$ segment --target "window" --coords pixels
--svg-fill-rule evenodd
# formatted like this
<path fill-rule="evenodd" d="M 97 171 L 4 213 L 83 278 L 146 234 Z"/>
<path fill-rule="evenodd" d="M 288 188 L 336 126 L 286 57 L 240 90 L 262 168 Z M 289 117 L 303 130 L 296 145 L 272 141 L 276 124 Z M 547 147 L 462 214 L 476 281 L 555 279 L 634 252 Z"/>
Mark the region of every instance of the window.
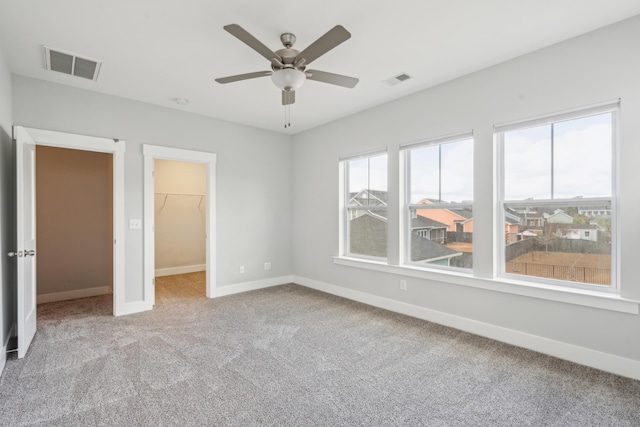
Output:
<path fill-rule="evenodd" d="M 386 259 L 387 253 L 387 153 L 383 152 L 353 158 L 341 159 L 344 169 L 345 225 L 344 252 L 347 256 L 351 256 L 380 259 Z"/>
<path fill-rule="evenodd" d="M 615 288 L 615 243 L 615 213 L 613 159 L 617 103 L 564 115 L 496 128 L 501 145 L 502 167 L 501 209 L 504 220 L 514 224 L 504 235 L 501 254 L 502 273 L 526 276 L 530 279 L 582 287 Z"/>
<path fill-rule="evenodd" d="M 430 267 L 436 266 L 453 267 L 472 269 L 473 218 L 473 140 L 470 132 L 453 136 L 400 146 L 405 153 L 406 187 L 405 262 Z"/>

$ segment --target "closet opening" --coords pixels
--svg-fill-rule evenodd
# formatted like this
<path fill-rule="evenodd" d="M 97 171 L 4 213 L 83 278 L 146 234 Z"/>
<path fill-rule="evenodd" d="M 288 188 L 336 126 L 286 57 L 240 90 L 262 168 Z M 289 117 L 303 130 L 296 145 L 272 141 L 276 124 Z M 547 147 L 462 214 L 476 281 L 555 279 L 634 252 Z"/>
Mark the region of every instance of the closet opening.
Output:
<path fill-rule="evenodd" d="M 154 195 L 154 250 L 155 302 L 157 306 L 163 304 L 163 296 L 170 297 L 172 301 L 202 298 L 206 297 L 206 259 L 207 191 L 207 164 L 201 163 L 156 158 L 153 165 Z"/>
<path fill-rule="evenodd" d="M 113 154 L 52 146 L 36 145 L 35 168 L 35 220 L 37 241 L 36 286 L 38 304 L 98 296 L 104 296 L 103 306 L 109 314 L 113 305 L 114 263 Z"/>

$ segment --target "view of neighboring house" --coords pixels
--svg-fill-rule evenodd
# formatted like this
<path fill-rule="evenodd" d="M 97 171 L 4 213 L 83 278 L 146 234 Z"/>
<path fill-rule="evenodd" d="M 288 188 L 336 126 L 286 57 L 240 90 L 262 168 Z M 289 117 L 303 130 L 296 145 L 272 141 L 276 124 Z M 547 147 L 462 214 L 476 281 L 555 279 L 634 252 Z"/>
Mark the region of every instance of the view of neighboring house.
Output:
<path fill-rule="evenodd" d="M 471 209 L 453 206 L 445 208 L 438 207 L 413 210 L 415 217 L 411 219 L 411 261 L 433 263 L 452 266 L 451 259 L 463 255 L 464 245 L 469 245 L 469 253 L 464 255 L 471 256 L 471 235 L 474 230 L 474 222 Z M 516 207 L 505 211 L 505 236 L 508 245 L 531 238 L 541 237 L 555 239 L 577 240 L 595 242 L 599 242 L 599 233 L 606 230 L 596 222 L 585 224 L 574 224 L 575 218 L 562 209 L 549 209 L 530 207 Z M 354 253 L 376 257 L 387 257 L 387 218 L 384 210 L 376 211 L 375 206 L 387 207 L 387 191 L 371 190 L 363 190 L 349 194 L 349 206 L 372 206 L 372 210 L 355 209 L 350 211 L 350 250 Z M 420 204 L 435 204 L 434 200 L 422 199 Z M 463 258 L 458 258 L 453 265 L 458 266 Z M 584 212 L 602 212 L 594 208 Z"/>
<path fill-rule="evenodd" d="M 349 194 L 348 206 L 387 206 L 387 191 L 371 190 L 362 190 L 362 191 Z M 364 214 L 367 211 L 357 210 L 350 210 L 350 219 L 352 220 Z"/>
<path fill-rule="evenodd" d="M 436 208 L 434 209 L 416 209 L 417 215 L 434 220 L 447 225 L 447 231 L 452 232 L 465 232 L 464 227 L 464 223 L 468 220 L 472 218 L 472 211 L 464 208 L 456 209 Z M 429 199 L 424 199 L 419 202 L 421 204 L 432 204 L 435 202 Z"/>
<path fill-rule="evenodd" d="M 465 208 L 460 208 L 450 207 L 450 208 L 416 209 L 417 214 L 424 217 L 429 218 L 447 225 L 447 231 L 461 233 L 473 233 L 473 227 L 474 223 L 472 210 Z M 517 234 L 519 230 L 520 218 L 517 216 L 507 212 L 505 223 L 505 233 L 510 234 Z M 421 204 L 431 204 L 436 203 L 432 200 L 428 199 L 424 199 L 419 202 Z"/>
<path fill-rule="evenodd" d="M 412 232 L 416 233 L 419 236 L 439 243 L 440 244 L 446 244 L 446 239 L 447 225 L 419 215 L 417 217 L 411 219 L 411 224 Z"/>
<path fill-rule="evenodd" d="M 421 217 L 412 220 L 411 247 L 411 261 L 428 263 L 449 266 L 451 258 L 460 256 L 461 253 L 448 248 L 441 243 L 446 229 L 446 225 Z M 357 217 L 349 222 L 350 252 L 375 257 L 387 257 L 387 220 L 380 215 L 365 211 L 361 211 Z M 431 236 L 436 238 L 431 240 Z"/>
<path fill-rule="evenodd" d="M 560 209 L 556 209 L 552 214 L 543 213 L 547 223 L 556 224 L 573 224 L 573 217 L 569 215 Z"/>
<path fill-rule="evenodd" d="M 576 239 L 592 241 L 598 241 L 598 229 L 597 225 L 591 224 L 571 224 L 570 226 L 558 228 L 555 232 L 555 236 L 563 238 L 568 239 Z"/>
<path fill-rule="evenodd" d="M 611 211 L 610 207 L 606 206 L 586 206 L 578 208 L 578 212 L 580 215 L 584 215 L 588 217 L 605 216 L 611 216 Z"/>

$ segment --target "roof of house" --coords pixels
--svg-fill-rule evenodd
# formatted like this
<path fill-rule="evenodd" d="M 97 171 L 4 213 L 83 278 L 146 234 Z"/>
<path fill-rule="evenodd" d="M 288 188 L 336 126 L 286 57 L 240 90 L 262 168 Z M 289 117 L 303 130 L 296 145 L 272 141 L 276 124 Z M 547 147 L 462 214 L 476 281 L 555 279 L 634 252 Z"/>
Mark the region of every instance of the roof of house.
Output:
<path fill-rule="evenodd" d="M 360 205 L 366 206 L 367 205 L 387 205 L 388 199 L 387 195 L 387 191 L 375 190 L 366 190 L 366 189 L 358 192 L 349 194 L 349 201 L 356 201 Z"/>
<path fill-rule="evenodd" d="M 447 228 L 448 225 L 420 215 L 417 215 L 417 217 L 411 219 L 411 225 L 412 229 L 421 228 Z"/>
<path fill-rule="evenodd" d="M 521 220 L 522 219 L 518 216 L 507 211 L 505 211 L 505 220 L 510 223 L 513 224 L 519 224 Z"/>
<path fill-rule="evenodd" d="M 350 230 L 350 252 L 358 254 L 380 257 L 387 257 L 387 221 L 381 218 L 365 213 L 359 217 L 350 221 L 349 232 Z M 411 239 L 411 261 L 429 261 L 429 260 L 456 256 L 461 254 L 436 242 L 422 237 L 412 232 Z"/>
<path fill-rule="evenodd" d="M 570 230 L 578 230 L 582 229 L 587 230 L 593 230 L 597 229 L 597 225 L 595 224 L 568 224 L 566 228 Z"/>
<path fill-rule="evenodd" d="M 427 262 L 430 260 L 448 257 L 449 258 L 460 255 L 460 253 L 449 248 L 434 241 L 430 240 L 418 235 L 417 233 L 411 233 L 411 261 L 423 261 Z"/>
<path fill-rule="evenodd" d="M 463 217 L 468 220 L 472 218 L 473 217 L 473 213 L 471 209 L 465 208 L 457 208 L 453 206 L 447 208 L 448 210 L 457 214 Z"/>

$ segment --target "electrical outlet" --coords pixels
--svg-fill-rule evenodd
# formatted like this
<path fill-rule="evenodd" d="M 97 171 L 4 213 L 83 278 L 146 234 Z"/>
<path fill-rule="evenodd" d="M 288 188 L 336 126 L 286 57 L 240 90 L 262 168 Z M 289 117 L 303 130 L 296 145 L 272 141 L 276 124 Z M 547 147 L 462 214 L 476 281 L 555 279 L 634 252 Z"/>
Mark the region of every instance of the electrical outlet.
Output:
<path fill-rule="evenodd" d="M 264 265 L 264 270 L 271 270 L 271 263 L 269 262 L 265 262 Z"/>
<path fill-rule="evenodd" d="M 407 284 L 406 280 L 400 280 L 400 289 L 404 291 L 408 290 L 407 289 Z"/>
<path fill-rule="evenodd" d="M 240 266 L 240 274 L 244 274 L 245 272 L 245 268 L 244 266 Z"/>

